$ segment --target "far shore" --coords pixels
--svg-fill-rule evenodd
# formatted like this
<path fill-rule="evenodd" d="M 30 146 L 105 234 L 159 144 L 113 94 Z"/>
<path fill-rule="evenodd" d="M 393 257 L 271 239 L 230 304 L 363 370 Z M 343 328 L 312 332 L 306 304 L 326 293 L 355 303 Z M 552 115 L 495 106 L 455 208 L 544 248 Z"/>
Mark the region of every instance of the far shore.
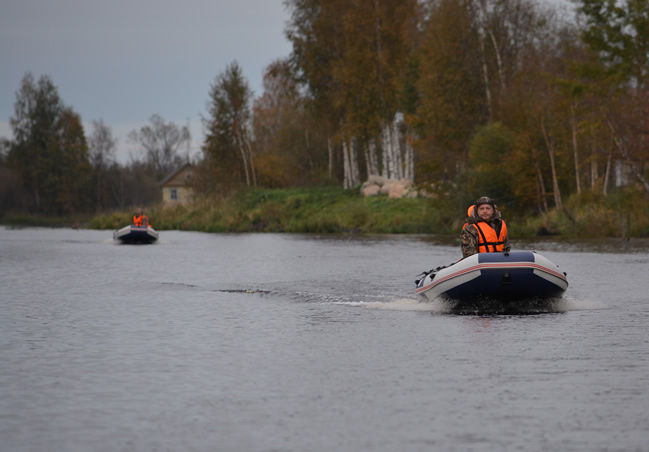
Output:
<path fill-rule="evenodd" d="M 421 234 L 457 237 L 463 225 L 467 206 L 456 206 L 450 201 L 420 197 L 416 198 L 390 199 L 386 196 L 363 197 L 358 190 L 344 190 L 336 186 L 300 189 L 264 189 L 243 191 L 227 197 L 203 199 L 186 205 L 166 206 L 160 203 L 144 208 L 150 222 L 158 231 L 171 230 L 213 232 L 247 232 L 349 234 Z M 501 210 L 508 225 L 510 240 L 619 239 L 629 240 L 649 237 L 649 212 L 646 208 L 646 194 L 639 192 L 632 192 L 624 197 L 587 199 L 575 196 L 565 201 L 563 210 L 553 209 L 542 215 L 515 211 L 504 206 Z M 6 214 L 0 219 L 0 223 L 10 227 L 60 227 L 116 230 L 132 222 L 133 208 L 122 212 L 107 212 L 95 215 L 68 217 L 47 217 L 17 213 Z"/>

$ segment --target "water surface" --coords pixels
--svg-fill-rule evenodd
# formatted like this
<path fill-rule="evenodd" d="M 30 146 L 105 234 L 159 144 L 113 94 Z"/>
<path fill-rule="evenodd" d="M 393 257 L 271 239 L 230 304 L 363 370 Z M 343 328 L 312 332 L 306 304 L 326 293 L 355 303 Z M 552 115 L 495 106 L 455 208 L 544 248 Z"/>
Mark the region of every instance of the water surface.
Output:
<path fill-rule="evenodd" d="M 414 280 L 419 272 L 458 260 L 459 244 L 452 239 L 429 236 L 332 236 L 261 234 L 210 234 L 162 230 L 158 244 L 122 245 L 112 242 L 112 231 L 45 229 L 0 229 L 0 439 L 3 451 L 421 451 L 559 450 L 564 451 L 646 451 L 649 443 L 649 282 L 649 244 L 642 240 L 593 242 L 544 241 L 512 243 L 518 249 L 535 249 L 567 271 L 570 286 L 557 312 L 537 315 L 452 315 L 442 303 L 424 303 L 414 298 Z"/>

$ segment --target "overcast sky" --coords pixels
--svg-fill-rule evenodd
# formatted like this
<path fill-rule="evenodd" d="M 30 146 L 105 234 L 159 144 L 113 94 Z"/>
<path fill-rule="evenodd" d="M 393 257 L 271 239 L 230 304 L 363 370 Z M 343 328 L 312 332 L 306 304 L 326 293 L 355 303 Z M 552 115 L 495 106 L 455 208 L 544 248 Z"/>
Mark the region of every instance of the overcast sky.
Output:
<path fill-rule="evenodd" d="M 0 137 L 13 138 L 8 122 L 14 111 L 16 93 L 25 74 L 30 71 L 36 79 L 47 74 L 57 87 L 62 101 L 81 115 L 87 136 L 92 133 L 92 120 L 103 120 L 118 139 L 119 161 L 126 163 L 133 148 L 127 143 L 126 134 L 148 123 L 154 113 L 181 126 L 189 123 L 196 153 L 203 138 L 200 116 L 206 114 L 210 85 L 234 59 L 238 62 L 255 96 L 261 95 L 263 70 L 273 61 L 290 55 L 291 47 L 283 32 L 289 16 L 281 0 L 0 0 Z"/>

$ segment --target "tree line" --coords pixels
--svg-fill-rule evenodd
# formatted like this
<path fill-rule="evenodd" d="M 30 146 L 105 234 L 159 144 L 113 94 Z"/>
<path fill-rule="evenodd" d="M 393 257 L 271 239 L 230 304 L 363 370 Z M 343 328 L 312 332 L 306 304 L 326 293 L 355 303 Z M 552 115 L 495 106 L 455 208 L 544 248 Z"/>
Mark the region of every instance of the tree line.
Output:
<path fill-rule="evenodd" d="M 188 147 L 191 138 L 188 126 L 180 127 L 154 114 L 150 119 L 150 124 L 129 133 L 128 140 L 137 143 L 144 154 L 143 158 L 133 158 L 129 164 L 121 165 L 116 160 L 117 141 L 110 127 L 101 120 L 92 122 L 92 129 L 89 135 L 85 133 L 80 116 L 71 107 L 64 104 L 53 81 L 46 74 L 36 79 L 28 72 L 22 79 L 10 121 L 14 140 L 3 139 L 0 144 L 0 215 L 12 211 L 52 216 L 67 216 L 93 213 L 153 203 L 161 199 L 159 182 L 174 169 L 186 161 L 186 151 L 184 157 L 182 151 Z"/>
<path fill-rule="evenodd" d="M 197 163 L 196 192 L 204 195 L 223 194 L 243 186 L 273 188 L 338 184 L 352 189 L 372 175 L 413 181 L 424 191 L 464 203 L 486 193 L 509 207 L 543 212 L 562 207 L 564 197 L 590 190 L 604 197 L 625 176 L 649 194 L 648 168 L 649 152 L 649 3 L 632 0 L 573 0 L 576 21 L 563 20 L 558 11 L 529 0 L 285 0 L 290 16 L 285 32 L 293 50 L 288 57 L 274 61 L 265 70 L 262 94 L 255 99 L 239 65 L 235 60 L 210 84 L 203 126 L 205 133 Z M 182 153 L 190 132 L 154 115 L 149 126 L 129 136 L 146 151 L 146 159 L 122 167 L 112 160 L 113 140 L 110 129 L 100 121 L 87 139 L 77 113 L 62 104 L 50 79 L 45 76 L 36 81 L 28 73 L 18 94 L 11 123 L 15 139 L 2 142 L 2 171 L 7 182 L 0 189 L 3 207 L 11 198 L 38 212 L 59 214 L 81 210 L 115 208 L 157 200 L 159 180 L 188 157 Z M 152 187 L 150 195 L 141 190 L 134 199 L 143 182 Z"/>

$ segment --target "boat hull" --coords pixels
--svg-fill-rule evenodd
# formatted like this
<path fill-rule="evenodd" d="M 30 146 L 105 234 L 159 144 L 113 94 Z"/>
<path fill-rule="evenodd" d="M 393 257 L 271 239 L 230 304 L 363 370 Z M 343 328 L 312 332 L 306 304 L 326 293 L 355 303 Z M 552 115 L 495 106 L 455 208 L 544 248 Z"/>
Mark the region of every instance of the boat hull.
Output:
<path fill-rule="evenodd" d="M 515 251 L 508 253 L 482 253 L 473 255 L 447 267 L 430 272 L 417 282 L 416 294 L 428 300 L 440 299 L 455 302 L 456 305 L 466 304 L 479 305 L 487 303 L 491 304 L 513 304 L 526 302 L 555 300 L 561 297 L 568 287 L 567 275 L 560 271 L 558 266 L 543 256 L 533 251 Z"/>
<path fill-rule="evenodd" d="M 128 225 L 114 232 L 113 236 L 114 240 L 117 240 L 123 243 L 151 243 L 156 241 L 159 237 L 158 232 L 150 226 L 140 226 Z"/>

